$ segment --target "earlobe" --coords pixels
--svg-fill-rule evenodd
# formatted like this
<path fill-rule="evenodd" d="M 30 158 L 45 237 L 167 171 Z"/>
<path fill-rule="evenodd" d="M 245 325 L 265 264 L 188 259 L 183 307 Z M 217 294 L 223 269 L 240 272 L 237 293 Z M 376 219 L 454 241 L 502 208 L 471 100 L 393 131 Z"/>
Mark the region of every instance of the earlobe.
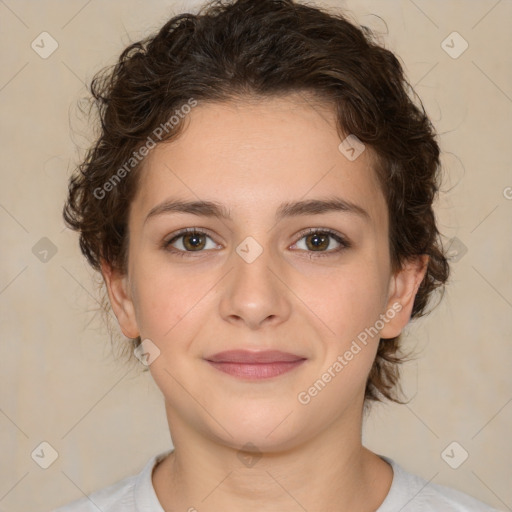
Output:
<path fill-rule="evenodd" d="M 399 335 L 410 320 L 415 298 L 419 288 L 427 270 L 429 257 L 426 255 L 422 255 L 408 261 L 404 265 L 392 278 L 390 282 L 390 289 L 385 314 L 387 321 L 379 336 L 385 339 L 393 338 Z"/>
<path fill-rule="evenodd" d="M 109 263 L 102 259 L 101 262 L 101 272 L 106 285 L 109 298 L 112 308 L 124 335 L 129 338 L 137 338 L 139 335 L 139 330 L 136 322 L 135 311 L 129 287 L 128 279 L 127 275 L 120 272 L 112 267 Z"/>

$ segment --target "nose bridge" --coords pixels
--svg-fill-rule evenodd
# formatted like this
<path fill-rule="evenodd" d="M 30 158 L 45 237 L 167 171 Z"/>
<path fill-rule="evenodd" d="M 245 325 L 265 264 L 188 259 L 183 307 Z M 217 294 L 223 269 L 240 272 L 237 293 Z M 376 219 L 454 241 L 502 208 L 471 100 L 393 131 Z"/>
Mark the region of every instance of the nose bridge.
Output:
<path fill-rule="evenodd" d="M 234 267 L 227 282 L 221 302 L 221 314 L 225 320 L 231 321 L 244 322 L 251 328 L 258 328 L 262 323 L 271 321 L 278 323 L 288 317 L 290 310 L 290 305 L 283 285 L 278 277 L 281 266 L 277 256 L 269 249 L 261 245 L 254 239 L 248 237 L 238 246 L 231 256 L 231 263 Z"/>
<path fill-rule="evenodd" d="M 274 286 L 275 276 L 271 269 L 278 265 L 276 258 L 272 256 L 270 249 L 267 247 L 263 248 L 262 246 L 256 247 L 249 241 L 245 241 L 238 246 L 232 259 L 234 265 L 235 283 L 244 281 L 246 285 L 256 288 L 262 289 Z"/>

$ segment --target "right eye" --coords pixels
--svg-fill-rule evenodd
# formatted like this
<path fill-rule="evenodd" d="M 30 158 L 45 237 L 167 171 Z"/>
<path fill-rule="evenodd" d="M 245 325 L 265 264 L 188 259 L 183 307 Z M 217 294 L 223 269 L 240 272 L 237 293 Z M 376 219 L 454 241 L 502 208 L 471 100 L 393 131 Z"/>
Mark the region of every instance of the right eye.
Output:
<path fill-rule="evenodd" d="M 203 249 L 210 250 L 215 249 L 217 244 L 215 244 L 210 236 L 203 230 L 199 228 L 187 228 L 171 235 L 171 238 L 164 242 L 164 248 L 169 251 L 184 257 L 186 253 L 199 252 L 204 252 Z M 209 238 L 213 243 L 213 247 L 207 247 L 208 243 Z"/>

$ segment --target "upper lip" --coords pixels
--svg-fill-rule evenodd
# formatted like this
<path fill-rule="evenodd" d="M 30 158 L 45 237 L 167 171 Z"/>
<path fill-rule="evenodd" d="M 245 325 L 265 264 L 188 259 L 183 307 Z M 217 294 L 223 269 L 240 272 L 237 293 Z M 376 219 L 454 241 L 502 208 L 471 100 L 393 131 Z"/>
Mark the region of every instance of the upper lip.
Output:
<path fill-rule="evenodd" d="M 231 350 L 218 353 L 215 354 L 206 358 L 206 360 L 213 362 L 242 363 L 248 364 L 261 363 L 284 362 L 293 362 L 305 359 L 304 357 L 294 354 L 275 350 L 257 351 L 258 352 L 243 350 Z"/>

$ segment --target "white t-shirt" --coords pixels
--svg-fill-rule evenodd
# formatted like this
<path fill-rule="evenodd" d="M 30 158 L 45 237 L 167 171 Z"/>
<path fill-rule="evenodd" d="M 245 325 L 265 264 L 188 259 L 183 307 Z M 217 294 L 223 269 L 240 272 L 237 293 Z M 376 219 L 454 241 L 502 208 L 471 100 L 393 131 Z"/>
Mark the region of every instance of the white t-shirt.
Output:
<path fill-rule="evenodd" d="M 384 501 L 376 512 L 498 512 L 498 511 L 466 494 L 451 488 L 431 483 L 418 476 L 408 472 L 390 458 L 378 455 L 392 466 L 394 474 L 391 487 Z M 57 509 L 52 512 L 108 512 L 164 512 L 152 484 L 152 472 L 157 463 L 165 457 L 171 451 L 167 451 L 151 458 L 141 472 L 137 475 L 128 477 L 110 486 L 92 493 L 87 497 L 79 499 Z"/>

